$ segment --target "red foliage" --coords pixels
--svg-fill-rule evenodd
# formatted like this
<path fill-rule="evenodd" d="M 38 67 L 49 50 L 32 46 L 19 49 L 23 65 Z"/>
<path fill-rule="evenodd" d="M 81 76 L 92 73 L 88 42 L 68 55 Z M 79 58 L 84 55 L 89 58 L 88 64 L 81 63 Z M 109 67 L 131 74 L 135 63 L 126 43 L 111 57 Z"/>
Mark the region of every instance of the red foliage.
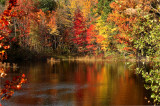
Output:
<path fill-rule="evenodd" d="M 10 40 L 8 35 L 11 33 L 11 29 L 10 31 L 9 26 L 11 22 L 11 18 L 17 15 L 16 12 L 11 12 L 11 11 L 17 4 L 17 0 L 9 0 L 9 5 L 6 10 L 5 10 L 1 16 L 0 21 L 0 48 L 7 49 L 11 47 L 8 44 Z M 9 99 L 14 93 L 14 91 L 20 89 L 22 85 L 22 83 L 25 83 L 26 81 L 24 73 L 22 76 L 18 76 L 14 78 L 13 79 L 12 81 L 6 80 L 4 86 L 5 87 L 1 90 L 0 95 L 2 99 L 2 100 L 7 99 Z M 3 59 L 4 55 L 6 60 L 6 54 L 4 50 L 0 51 L 0 56 L 1 60 L 5 59 L 4 58 Z M 3 68 L 1 69 L 0 70 L 0 77 L 4 77 L 8 74 L 5 73 Z"/>
<path fill-rule="evenodd" d="M 26 83 L 27 79 L 25 79 L 25 75 L 23 73 L 22 76 L 17 76 L 12 79 L 12 81 L 6 80 L 4 86 L 5 87 L 1 90 L 0 95 L 2 99 L 3 100 L 8 99 L 13 95 L 15 90 L 17 90 L 21 89 L 23 83 Z"/>
<path fill-rule="evenodd" d="M 16 6 L 17 2 L 17 0 L 9 0 L 9 2 L 11 5 L 12 6 Z M 9 8 L 9 7 L 8 6 L 8 8 Z"/>
<path fill-rule="evenodd" d="M 11 32 L 11 29 L 10 31 L 9 26 L 11 22 L 11 18 L 14 16 L 15 16 L 16 13 L 15 12 L 11 12 L 16 5 L 17 1 L 18 0 L 9 0 L 9 4 L 6 10 L 5 9 L 2 15 L 1 14 L 0 23 L 0 31 L 1 29 L 0 34 L 0 40 L 1 44 L 0 48 L 4 47 L 2 48 L 7 49 L 9 48 L 9 44 L 8 44 L 10 40 L 9 37 L 9 36 Z M 3 55 L 2 56 L 3 58 Z"/>
<path fill-rule="evenodd" d="M 81 11 L 78 9 L 76 10 L 78 11 L 75 11 L 74 26 L 73 28 L 74 32 L 74 38 L 72 39 L 76 45 L 77 44 L 79 46 L 80 46 L 84 47 L 86 43 L 86 31 L 85 20 L 83 16 Z"/>
<path fill-rule="evenodd" d="M 16 13 L 16 17 L 14 19 L 14 24 L 15 26 L 13 27 L 16 27 L 15 33 L 21 34 L 18 36 L 21 41 L 19 42 L 21 42 L 21 46 L 25 47 L 28 46 L 30 41 L 29 41 L 28 37 L 31 30 L 31 24 L 37 24 L 38 22 L 38 18 L 37 11 L 38 11 L 36 7 L 34 5 L 34 1 L 32 0 L 17 0 L 17 4 L 18 6 L 13 10 L 11 11 L 14 13 Z"/>
<path fill-rule="evenodd" d="M 87 30 L 86 38 L 87 44 L 86 49 L 87 47 L 87 51 L 91 51 L 94 52 L 97 48 L 95 44 L 97 43 L 96 37 L 97 39 L 97 37 L 95 29 L 95 26 L 93 24 L 91 25 L 90 26 Z"/>

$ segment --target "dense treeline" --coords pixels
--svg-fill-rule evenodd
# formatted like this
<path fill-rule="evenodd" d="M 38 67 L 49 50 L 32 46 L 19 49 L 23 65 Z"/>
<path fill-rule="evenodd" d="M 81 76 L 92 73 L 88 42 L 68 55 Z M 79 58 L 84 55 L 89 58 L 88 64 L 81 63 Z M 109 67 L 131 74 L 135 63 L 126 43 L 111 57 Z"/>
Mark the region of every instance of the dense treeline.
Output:
<path fill-rule="evenodd" d="M 159 1 L 153 0 L 148 1 L 144 0 L 85 0 L 81 1 L 75 0 L 61 0 L 57 1 L 51 0 L 17 0 L 17 7 L 12 11 L 17 13 L 17 17 L 12 17 L 12 24 L 9 26 L 12 31 L 9 36 L 12 40 L 11 47 L 12 54 L 16 55 L 17 52 L 14 53 L 15 50 L 21 52 L 25 51 L 27 55 L 31 54 L 37 55 L 41 54 L 51 56 L 55 54 L 68 55 L 96 55 L 102 54 L 105 56 L 111 52 L 118 53 L 125 56 L 148 57 L 159 57 L 159 14 Z M 5 9 L 5 1 L 2 0 L 1 3 L 2 4 L 1 8 Z"/>

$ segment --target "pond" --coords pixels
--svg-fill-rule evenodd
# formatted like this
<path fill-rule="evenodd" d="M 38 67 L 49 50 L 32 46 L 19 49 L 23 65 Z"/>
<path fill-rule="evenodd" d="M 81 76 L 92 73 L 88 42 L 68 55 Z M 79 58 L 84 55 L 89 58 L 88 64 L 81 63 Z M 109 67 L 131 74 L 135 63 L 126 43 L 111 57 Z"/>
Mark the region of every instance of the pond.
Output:
<path fill-rule="evenodd" d="M 7 77 L 8 78 L 12 77 L 21 73 L 25 73 L 28 80 L 26 84 L 24 84 L 21 90 L 15 92 L 13 96 L 9 100 L 0 102 L 3 106 L 24 106 L 30 105 L 28 106 L 37 105 L 37 106 L 44 105 L 54 105 L 77 106 L 95 106 L 100 105 L 98 106 L 115 105 L 144 105 L 148 104 L 147 100 L 143 99 L 149 95 L 148 91 L 145 90 L 144 86 L 144 82 L 143 78 L 139 75 L 135 74 L 134 66 L 129 68 L 128 63 L 124 62 L 90 62 L 62 61 L 54 64 L 50 64 L 43 62 L 31 63 L 27 63 L 19 64 L 19 67 L 17 71 L 11 71 Z"/>

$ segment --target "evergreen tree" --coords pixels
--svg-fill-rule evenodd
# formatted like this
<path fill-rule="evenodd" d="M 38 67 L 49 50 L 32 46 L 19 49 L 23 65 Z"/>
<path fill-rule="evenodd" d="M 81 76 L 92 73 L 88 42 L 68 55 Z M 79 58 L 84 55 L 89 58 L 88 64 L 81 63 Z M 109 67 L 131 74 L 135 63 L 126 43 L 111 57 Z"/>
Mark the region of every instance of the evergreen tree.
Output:
<path fill-rule="evenodd" d="M 38 2 L 38 8 L 42 9 L 44 13 L 45 12 L 50 11 L 55 11 L 56 7 L 57 9 L 57 4 L 55 0 L 38 0 L 39 4 Z"/>
<path fill-rule="evenodd" d="M 97 12 L 100 16 L 101 14 L 102 19 L 105 20 L 106 20 L 106 19 L 108 15 L 111 11 L 111 9 L 109 5 L 110 3 L 114 1 L 115 0 L 98 0 L 97 9 L 96 13 Z"/>
<path fill-rule="evenodd" d="M 6 0 L 0 0 L 0 4 L 3 5 L 5 5 Z"/>

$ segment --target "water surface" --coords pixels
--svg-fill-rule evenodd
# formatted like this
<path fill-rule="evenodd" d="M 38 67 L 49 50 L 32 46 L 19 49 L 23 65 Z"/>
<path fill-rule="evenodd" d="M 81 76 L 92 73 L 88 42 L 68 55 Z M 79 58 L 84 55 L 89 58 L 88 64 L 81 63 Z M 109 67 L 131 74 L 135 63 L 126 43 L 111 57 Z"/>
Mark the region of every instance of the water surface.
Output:
<path fill-rule="evenodd" d="M 63 62 L 52 64 L 53 65 L 42 62 L 32 63 L 26 63 L 20 64 L 17 72 L 10 72 L 8 78 L 12 77 L 21 73 L 25 73 L 28 80 L 27 84 L 24 85 L 20 91 L 16 91 L 12 98 L 7 101 L 2 101 L 2 105 L 7 106 L 23 106 L 27 105 L 32 106 L 48 105 L 69 106 L 95 106 L 118 105 L 146 105 L 147 101 L 144 99 L 147 95 L 147 91 L 145 90 L 143 80 L 140 76 L 136 75 L 134 70 L 129 69 L 127 63 L 123 62 L 83 62 L 73 62 L 63 61 Z"/>

